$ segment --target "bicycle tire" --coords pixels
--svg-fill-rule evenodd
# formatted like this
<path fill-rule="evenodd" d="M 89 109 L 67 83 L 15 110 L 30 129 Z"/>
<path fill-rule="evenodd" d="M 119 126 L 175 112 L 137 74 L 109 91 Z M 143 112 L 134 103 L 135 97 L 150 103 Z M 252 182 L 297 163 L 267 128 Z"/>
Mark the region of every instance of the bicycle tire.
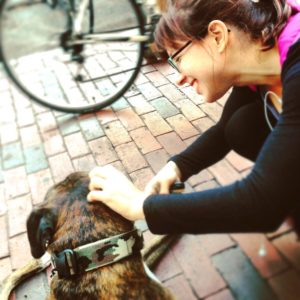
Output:
<path fill-rule="evenodd" d="M 110 105 L 122 97 L 134 82 L 140 70 L 143 60 L 145 42 L 118 42 L 120 48 L 116 52 L 108 42 L 84 46 L 85 55 L 88 55 L 83 68 L 86 79 L 83 83 L 75 79 L 75 74 L 72 70 L 77 64 L 61 59 L 69 54 L 62 51 L 60 43 L 62 33 L 65 32 L 70 21 L 64 7 L 58 2 L 55 8 L 50 8 L 44 1 L 22 0 L 3 0 L 0 5 L 0 57 L 7 73 L 16 86 L 32 100 L 41 105 L 59 111 L 71 113 L 85 113 L 99 110 Z M 94 0 L 94 5 L 96 12 L 94 18 L 94 31 L 101 34 L 105 33 L 118 34 L 132 30 L 135 34 L 144 35 L 144 17 L 139 5 L 132 0 L 123 1 L 115 0 L 106 1 Z M 114 71 L 110 74 L 105 67 L 100 58 L 107 59 L 107 63 L 113 65 Z M 28 34 L 31 28 L 34 32 L 33 43 L 28 43 Z M 104 24 L 100 16 L 109 16 L 109 24 Z M 123 7 L 121 16 L 119 7 L 112 17 L 111 12 L 116 10 L 116 4 Z M 86 31 L 89 34 L 89 26 L 85 23 Z M 35 20 L 30 19 L 27 15 L 34 16 Z M 129 51 L 124 47 L 125 43 L 129 47 Z M 91 20 L 87 17 L 85 22 L 87 23 Z M 127 6 L 124 14 L 124 6 Z M 104 94 L 113 91 L 108 95 Z M 111 57 L 115 57 L 115 62 Z M 100 6 L 103 10 L 99 10 Z"/>

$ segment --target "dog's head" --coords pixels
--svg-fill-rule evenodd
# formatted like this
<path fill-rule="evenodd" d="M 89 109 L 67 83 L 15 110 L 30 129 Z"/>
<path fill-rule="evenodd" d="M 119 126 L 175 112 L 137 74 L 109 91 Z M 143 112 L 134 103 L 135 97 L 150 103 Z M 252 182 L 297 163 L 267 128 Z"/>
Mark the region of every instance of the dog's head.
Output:
<path fill-rule="evenodd" d="M 97 240 L 128 231 L 133 230 L 133 223 L 123 218 L 101 203 L 88 203 L 87 199 L 89 179 L 87 173 L 77 172 L 70 175 L 63 181 L 50 188 L 46 195 L 43 203 L 38 207 L 32 211 L 27 220 L 27 232 L 32 254 L 34 258 L 40 258 L 48 248 L 49 252 L 59 252 L 67 248 L 75 248 L 81 245 L 93 242 Z"/>

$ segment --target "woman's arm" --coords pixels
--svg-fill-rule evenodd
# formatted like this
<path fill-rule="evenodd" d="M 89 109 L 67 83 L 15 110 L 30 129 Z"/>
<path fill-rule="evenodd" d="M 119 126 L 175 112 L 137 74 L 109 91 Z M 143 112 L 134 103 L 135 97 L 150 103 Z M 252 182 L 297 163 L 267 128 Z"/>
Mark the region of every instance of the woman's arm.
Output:
<path fill-rule="evenodd" d="M 154 233 L 200 233 L 257 232 L 262 232 L 275 230 L 299 200 L 300 194 L 300 104 L 300 60 L 296 59 L 295 63 L 290 68 L 291 72 L 287 71 L 283 79 L 283 112 L 277 124 L 261 149 L 251 173 L 245 178 L 230 185 L 210 190 L 180 195 L 155 195 L 148 197 L 143 206 L 146 219 L 150 229 Z"/>
<path fill-rule="evenodd" d="M 231 149 L 230 148 L 226 141 L 224 130 L 226 124 L 234 112 L 243 106 L 253 102 L 258 97 L 256 93 L 251 90 L 247 87 L 235 87 L 225 105 L 219 122 L 206 131 L 185 150 L 179 154 L 169 159 L 172 161 L 178 166 L 181 174 L 181 180 L 185 181 L 191 176 L 210 166 L 219 161 L 226 156 Z"/>

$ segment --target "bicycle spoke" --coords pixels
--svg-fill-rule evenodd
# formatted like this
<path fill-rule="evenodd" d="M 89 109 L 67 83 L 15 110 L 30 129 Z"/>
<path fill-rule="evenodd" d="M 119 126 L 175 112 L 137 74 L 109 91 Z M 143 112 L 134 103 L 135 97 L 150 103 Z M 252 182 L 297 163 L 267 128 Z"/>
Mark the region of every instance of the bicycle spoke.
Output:
<path fill-rule="evenodd" d="M 78 36 L 72 34 L 69 27 L 72 23 L 70 18 L 71 14 L 67 10 L 72 6 L 59 3 L 53 8 L 41 1 L 9 0 L 4 0 L 0 18 L 1 24 L 0 28 L 1 50 L 5 67 L 16 84 L 32 99 L 44 105 L 60 110 L 77 112 L 94 110 L 108 105 L 123 95 L 130 86 L 137 75 L 142 61 L 143 41 L 150 39 L 143 33 L 142 18 L 136 4 L 130 0 L 110 0 L 109 2 L 101 0 L 93 0 L 93 6 L 96 11 L 93 15 L 93 29 L 90 28 L 89 8 L 86 9 L 77 23 Z M 82 0 L 75 0 L 76 6 Z"/>

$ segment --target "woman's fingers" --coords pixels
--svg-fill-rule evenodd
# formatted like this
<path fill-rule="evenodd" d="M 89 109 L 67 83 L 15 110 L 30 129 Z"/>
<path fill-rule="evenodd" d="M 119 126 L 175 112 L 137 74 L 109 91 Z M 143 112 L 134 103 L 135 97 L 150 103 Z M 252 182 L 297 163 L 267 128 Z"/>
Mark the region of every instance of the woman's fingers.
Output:
<path fill-rule="evenodd" d="M 160 194 L 169 194 L 170 185 L 172 185 L 168 182 L 163 181 L 162 183 L 161 181 L 160 188 Z"/>
<path fill-rule="evenodd" d="M 105 183 L 105 179 L 102 178 L 97 176 L 92 176 L 94 177 L 91 177 L 89 185 L 89 189 L 92 190 L 100 190 L 104 188 Z"/>
<path fill-rule="evenodd" d="M 87 196 L 87 200 L 90 202 L 97 201 L 101 201 L 102 203 L 105 199 L 103 191 L 99 190 L 92 190 L 92 192 L 91 190 Z"/>
<path fill-rule="evenodd" d="M 158 194 L 160 190 L 160 183 L 157 181 L 152 179 L 146 186 L 144 190 L 147 194 L 153 194 L 151 195 Z"/>
<path fill-rule="evenodd" d="M 95 176 L 100 177 L 105 179 L 106 178 L 111 175 L 114 170 L 115 169 L 111 166 L 105 166 L 103 167 L 96 167 L 89 172 L 89 177 L 91 178 Z"/>

